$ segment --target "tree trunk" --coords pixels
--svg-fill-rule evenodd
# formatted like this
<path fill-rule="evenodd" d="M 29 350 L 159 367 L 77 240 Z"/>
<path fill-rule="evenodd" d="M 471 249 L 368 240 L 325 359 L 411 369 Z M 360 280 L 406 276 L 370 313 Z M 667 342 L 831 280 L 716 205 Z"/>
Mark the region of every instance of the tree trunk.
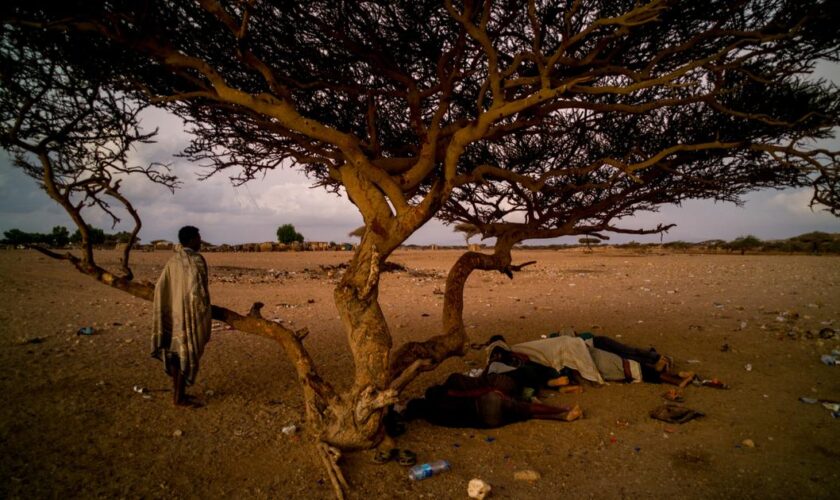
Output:
<path fill-rule="evenodd" d="M 326 422 L 320 437 L 323 441 L 342 449 L 373 448 L 382 438 L 381 424 L 382 410 L 396 400 L 396 391 L 390 390 L 389 363 L 392 341 L 386 321 L 378 302 L 380 268 L 388 255 L 379 252 L 376 244 L 364 237 L 334 293 L 334 299 L 349 340 L 349 346 L 354 360 L 354 380 L 352 386 L 330 405 Z"/>

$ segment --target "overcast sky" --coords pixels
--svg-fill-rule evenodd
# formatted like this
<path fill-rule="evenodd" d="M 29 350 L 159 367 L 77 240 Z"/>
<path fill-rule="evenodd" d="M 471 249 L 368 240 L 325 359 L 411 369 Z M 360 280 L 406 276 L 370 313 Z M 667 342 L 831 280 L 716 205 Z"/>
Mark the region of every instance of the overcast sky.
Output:
<path fill-rule="evenodd" d="M 276 228 L 290 222 L 309 241 L 355 241 L 347 234 L 362 224 L 361 216 L 347 199 L 311 187 L 311 182 L 302 175 L 288 169 L 268 173 L 265 178 L 235 188 L 224 175 L 198 182 L 196 167 L 171 156 L 186 146 L 187 138 L 179 119 L 154 109 L 148 116 L 148 126 L 161 128 L 155 143 L 133 153 L 131 161 L 141 164 L 157 161 L 172 161 L 174 172 L 184 184 L 172 194 L 166 189 L 138 178 L 125 180 L 122 191 L 139 211 L 143 222 L 140 238 L 144 242 L 160 239 L 175 240 L 178 228 L 188 224 L 198 226 L 205 240 L 214 244 L 271 241 L 276 240 Z M 730 240 L 750 233 L 761 239 L 782 239 L 813 231 L 840 232 L 840 219 L 818 209 L 809 209 L 810 190 L 771 191 L 749 194 L 744 207 L 703 201 L 686 202 L 682 207 L 666 206 L 657 213 L 642 215 L 621 225 L 629 228 L 652 227 L 659 223 L 677 223 L 676 227 L 664 236 L 664 241 L 701 241 L 711 239 Z M 30 232 L 49 232 L 53 226 L 62 225 L 75 229 L 69 217 L 33 181 L 12 165 L 8 156 L 0 150 L 0 232 L 15 228 Z M 434 219 L 407 240 L 408 244 L 463 244 L 463 237 Z M 89 223 L 108 232 L 131 229 L 126 222 L 111 229 L 111 221 L 104 214 L 92 212 L 87 215 Z M 659 241 L 659 236 L 630 236 L 616 235 L 610 240 L 616 243 L 634 240 L 642 242 Z M 835 82 L 840 82 L 840 70 L 834 65 L 822 68 L 819 72 Z M 550 241 L 565 243 L 577 242 L 577 236 Z M 834 140 L 829 146 L 838 147 L 840 141 Z"/>

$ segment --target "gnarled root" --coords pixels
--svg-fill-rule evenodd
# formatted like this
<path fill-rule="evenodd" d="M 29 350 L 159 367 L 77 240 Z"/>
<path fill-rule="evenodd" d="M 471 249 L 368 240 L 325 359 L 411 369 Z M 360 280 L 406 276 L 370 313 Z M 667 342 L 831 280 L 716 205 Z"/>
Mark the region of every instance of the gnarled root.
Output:
<path fill-rule="evenodd" d="M 337 499 L 340 500 L 345 500 L 345 493 L 349 491 L 349 487 L 338 463 L 341 457 L 341 453 L 339 449 L 322 442 L 316 444 L 318 449 L 320 458 L 326 468 Z"/>

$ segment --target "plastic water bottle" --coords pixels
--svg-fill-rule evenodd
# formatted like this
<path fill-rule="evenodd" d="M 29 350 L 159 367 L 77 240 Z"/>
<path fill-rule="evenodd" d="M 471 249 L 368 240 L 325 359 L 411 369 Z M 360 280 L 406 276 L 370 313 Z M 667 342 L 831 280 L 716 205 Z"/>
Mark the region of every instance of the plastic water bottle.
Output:
<path fill-rule="evenodd" d="M 450 463 L 446 460 L 437 460 L 432 462 L 416 465 L 411 468 L 408 475 L 411 480 L 419 481 L 440 473 L 451 469 Z"/>

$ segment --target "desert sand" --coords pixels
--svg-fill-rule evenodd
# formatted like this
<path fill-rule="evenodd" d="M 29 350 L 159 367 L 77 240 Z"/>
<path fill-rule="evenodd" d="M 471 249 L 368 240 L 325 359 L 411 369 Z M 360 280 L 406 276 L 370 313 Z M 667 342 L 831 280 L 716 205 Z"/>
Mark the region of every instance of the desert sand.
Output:
<path fill-rule="evenodd" d="M 499 332 L 516 343 L 568 328 L 614 336 L 620 341 L 673 355 L 677 367 L 730 384 L 727 390 L 688 386 L 684 404 L 707 415 L 679 426 L 654 420 L 648 416 L 668 387 L 651 384 L 610 384 L 602 388 L 587 387 L 581 395 L 542 392 L 546 404 L 581 404 L 586 417 L 576 422 L 529 421 L 493 430 L 449 429 L 413 421 L 396 445 L 416 451 L 420 460 L 449 459 L 453 470 L 420 482 L 409 482 L 406 469 L 397 464 L 373 465 L 368 452 L 347 453 L 342 462 L 355 498 L 466 498 L 467 482 L 477 476 L 492 485 L 494 498 L 837 498 L 840 493 L 840 422 L 819 404 L 800 403 L 799 397 L 840 400 L 840 367 L 821 364 L 820 356 L 840 347 L 839 337 L 820 338 L 819 331 L 840 326 L 840 258 L 827 256 L 639 254 L 601 248 L 591 253 L 580 250 L 517 250 L 513 262 L 538 261 L 510 279 L 499 273 L 475 272 L 466 288 L 465 322 L 475 343 Z M 188 390 L 206 404 L 197 410 L 173 407 L 169 383 L 160 363 L 149 356 L 150 304 L 85 278 L 69 265 L 27 250 L 0 251 L 0 447 L 0 498 L 108 497 L 147 498 L 332 498 L 332 489 L 305 433 L 301 394 L 290 364 L 275 342 L 216 326 L 195 385 Z M 264 316 L 312 331 L 305 341 L 325 378 L 340 387 L 348 382 L 352 363 L 331 296 L 337 277 L 318 268 L 349 260 L 348 252 L 208 254 L 213 302 L 245 313 L 254 301 L 265 302 Z M 398 250 L 391 259 L 409 270 L 383 275 L 380 298 L 397 344 L 439 332 L 444 277 L 459 251 Z M 403 398 L 418 396 L 427 385 L 483 365 L 483 352 L 474 351 L 464 358 L 451 360 L 410 384 Z M 169 253 L 157 252 L 133 255 L 137 279 L 155 280 Z M 540 473 L 536 481 L 515 480 L 514 474 L 527 469 Z M 101 264 L 115 266 L 116 252 L 99 253 Z M 93 326 L 93 336 L 76 335 L 83 326 Z M 298 426 L 294 434 L 280 431 L 288 425 Z"/>

